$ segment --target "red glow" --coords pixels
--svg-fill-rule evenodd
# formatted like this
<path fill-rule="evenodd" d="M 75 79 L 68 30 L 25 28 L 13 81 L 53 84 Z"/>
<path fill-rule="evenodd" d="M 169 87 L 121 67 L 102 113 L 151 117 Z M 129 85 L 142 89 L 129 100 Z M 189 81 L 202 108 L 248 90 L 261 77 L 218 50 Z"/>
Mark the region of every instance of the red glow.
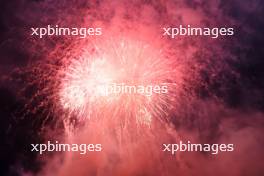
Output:
<path fill-rule="evenodd" d="M 173 106 L 177 92 L 177 83 L 181 83 L 181 74 L 175 65 L 175 62 L 165 56 L 162 49 L 159 50 L 147 43 L 143 41 L 126 38 L 121 39 L 117 37 L 114 41 L 105 41 L 94 45 L 99 48 L 96 52 L 92 53 L 88 50 L 84 50 L 79 57 L 71 59 L 69 64 L 63 68 L 64 75 L 61 80 L 60 95 L 60 102 L 64 109 L 72 114 L 77 114 L 78 119 L 88 119 L 92 116 L 98 117 L 100 111 L 100 118 L 104 118 L 104 116 L 108 116 L 109 112 L 114 112 L 116 117 L 126 117 L 129 113 L 138 123 L 150 125 L 153 117 L 162 118 Z M 100 88 L 100 86 L 115 84 L 113 83 L 123 83 L 131 85 L 141 85 L 145 86 L 152 85 L 166 85 L 169 92 L 160 94 L 153 94 L 150 96 L 134 94 L 105 94 Z"/>

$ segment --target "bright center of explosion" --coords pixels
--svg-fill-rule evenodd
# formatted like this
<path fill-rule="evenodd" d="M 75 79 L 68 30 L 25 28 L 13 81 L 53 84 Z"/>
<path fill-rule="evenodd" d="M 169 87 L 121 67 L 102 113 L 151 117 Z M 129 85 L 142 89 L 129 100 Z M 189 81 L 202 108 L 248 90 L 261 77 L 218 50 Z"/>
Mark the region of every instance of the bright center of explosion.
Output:
<path fill-rule="evenodd" d="M 173 94 L 175 85 L 174 80 L 175 70 L 172 63 L 168 58 L 164 57 L 161 50 L 156 50 L 149 45 L 140 41 L 126 40 L 122 40 L 113 43 L 100 45 L 100 49 L 95 52 L 85 50 L 81 56 L 71 60 L 69 65 L 65 67 L 63 80 L 61 80 L 60 95 L 60 102 L 63 109 L 78 117 L 78 119 L 84 119 L 94 117 L 103 118 L 112 114 L 118 117 L 126 116 L 131 120 L 135 118 L 137 123 L 146 124 L 150 125 L 153 117 L 157 116 L 160 118 L 165 113 L 174 97 Z"/>
<path fill-rule="evenodd" d="M 68 108 L 74 110 L 78 110 L 78 108 L 82 108 L 87 103 L 95 101 L 100 97 L 107 96 L 101 89 L 102 86 L 110 84 L 114 80 L 113 71 L 107 69 L 108 65 L 105 59 L 95 59 L 94 61 L 90 61 L 89 58 L 80 58 L 80 60 L 76 60 L 71 64 L 67 73 L 64 82 L 64 87 L 62 90 L 61 101 L 64 108 Z"/>

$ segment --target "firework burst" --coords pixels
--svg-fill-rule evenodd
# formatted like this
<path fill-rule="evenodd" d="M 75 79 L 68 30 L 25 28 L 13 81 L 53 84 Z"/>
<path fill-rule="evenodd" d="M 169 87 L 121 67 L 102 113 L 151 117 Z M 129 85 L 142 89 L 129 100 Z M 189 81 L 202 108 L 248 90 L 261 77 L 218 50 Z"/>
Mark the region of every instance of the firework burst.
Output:
<path fill-rule="evenodd" d="M 113 38 L 107 39 L 83 41 L 77 44 L 70 45 L 63 56 L 55 52 L 46 60 L 29 67 L 29 78 L 27 87 L 34 86 L 38 90 L 31 98 L 25 108 L 29 111 L 39 111 L 43 109 L 43 115 L 47 117 L 52 115 L 61 119 L 68 125 L 77 122 L 85 122 L 89 119 L 104 123 L 107 121 L 115 122 L 115 125 L 124 127 L 130 124 L 139 125 L 146 125 L 150 127 L 152 122 L 156 120 L 163 122 L 169 120 L 170 114 L 174 112 L 179 102 L 184 82 L 184 70 L 186 66 L 180 63 L 175 56 L 168 51 L 166 46 L 154 41 L 151 43 L 147 40 L 141 38 L 125 37 L 120 35 Z M 104 88 L 115 84 L 138 87 L 137 86 L 152 88 L 147 92 L 112 93 L 106 92 Z M 166 91 L 162 93 L 154 93 L 153 91 L 155 86 L 166 87 Z"/>
<path fill-rule="evenodd" d="M 149 126 L 154 118 L 166 120 L 168 113 L 172 110 L 176 99 L 177 91 L 177 86 L 181 81 L 181 75 L 174 61 L 170 58 L 166 57 L 162 49 L 157 50 L 147 43 L 126 38 L 114 39 L 116 40 L 110 40 L 103 43 L 99 42 L 93 44 L 94 48 L 91 50 L 84 48 L 79 56 L 71 59 L 67 66 L 63 66 L 63 75 L 60 79 L 59 94 L 60 104 L 65 111 L 72 116 L 77 116 L 78 120 L 94 118 L 104 119 L 109 118 L 118 121 L 123 125 L 136 122 L 136 124 L 145 124 Z M 166 92 L 158 94 L 154 93 L 149 97 L 145 92 L 140 94 L 136 93 L 122 93 L 110 94 L 101 89 L 103 87 L 121 83 L 126 85 L 137 86 L 166 86 L 168 90 Z"/>

